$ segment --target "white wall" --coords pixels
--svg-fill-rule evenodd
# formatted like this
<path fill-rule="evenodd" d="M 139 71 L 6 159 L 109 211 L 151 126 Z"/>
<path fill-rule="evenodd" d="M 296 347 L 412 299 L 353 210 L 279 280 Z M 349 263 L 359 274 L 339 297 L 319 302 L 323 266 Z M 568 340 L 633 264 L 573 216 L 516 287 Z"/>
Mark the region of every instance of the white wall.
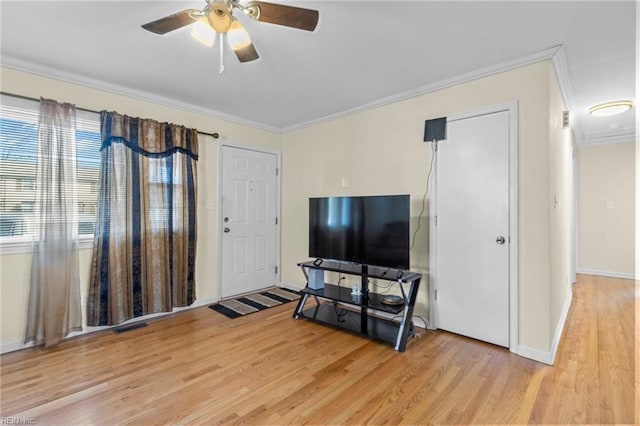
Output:
<path fill-rule="evenodd" d="M 218 299 L 217 195 L 218 146 L 222 141 L 280 151 L 281 135 L 227 122 L 221 120 L 114 94 L 9 69 L 2 68 L 1 81 L 2 91 L 37 98 L 42 96 L 65 102 L 70 102 L 82 107 L 95 110 L 114 110 L 124 114 L 180 124 L 211 133 L 216 132 L 220 134 L 220 140 L 216 141 L 212 137 L 201 136 L 199 140 L 198 182 L 198 222 L 196 270 L 196 304 L 208 304 Z M 31 254 L 0 254 L 0 342 L 2 352 L 19 348 L 23 339 L 26 327 L 27 307 Z M 80 251 L 80 274 L 83 306 L 87 296 L 91 249 Z"/>
<path fill-rule="evenodd" d="M 578 149 L 578 272 L 634 278 L 635 260 L 635 173 L 635 143 L 631 140 L 625 143 L 583 146 Z"/>
<path fill-rule="evenodd" d="M 361 194 L 409 193 L 412 199 L 411 216 L 411 231 L 415 231 L 430 158 L 429 145 L 423 142 L 424 120 L 517 100 L 519 104 L 519 219 L 520 223 L 519 270 L 519 314 L 520 344 L 534 350 L 548 352 L 551 344 L 550 322 L 549 209 L 549 124 L 551 63 L 543 62 L 485 78 L 368 111 L 341 118 L 283 135 L 282 279 L 286 284 L 304 286 L 304 278 L 295 263 L 308 258 L 308 197 L 315 196 Z M 416 244 L 411 253 L 411 268 L 425 274 L 428 270 L 428 224 L 423 220 Z M 417 303 L 416 314 L 426 317 L 428 300 L 427 283 L 424 279 Z M 346 189 L 341 186 L 343 176 L 349 181 Z"/>

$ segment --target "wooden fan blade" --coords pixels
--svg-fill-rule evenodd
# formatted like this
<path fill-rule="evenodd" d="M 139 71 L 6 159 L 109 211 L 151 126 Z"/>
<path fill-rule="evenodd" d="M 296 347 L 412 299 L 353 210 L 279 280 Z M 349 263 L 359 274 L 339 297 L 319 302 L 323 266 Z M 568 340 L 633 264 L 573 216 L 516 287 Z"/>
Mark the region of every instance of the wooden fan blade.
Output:
<path fill-rule="evenodd" d="M 200 11 L 196 9 L 188 9 L 159 19 L 142 25 L 144 29 L 157 34 L 164 34 L 190 24 L 196 21 L 191 15 L 200 13 Z"/>
<path fill-rule="evenodd" d="M 259 56 L 252 43 L 249 35 L 242 24 L 238 20 L 233 20 L 227 33 L 227 40 L 233 50 L 241 63 L 252 61 L 258 59 Z"/>
<path fill-rule="evenodd" d="M 238 49 L 233 49 L 236 55 L 241 63 L 248 62 L 255 60 L 259 58 L 259 56 L 252 43 L 243 47 Z"/>
<path fill-rule="evenodd" d="M 251 1 L 247 4 L 247 8 L 257 7 L 259 11 L 255 19 L 259 21 L 310 31 L 314 31 L 317 25 L 319 15 L 318 11 L 290 6 L 259 1 Z"/>

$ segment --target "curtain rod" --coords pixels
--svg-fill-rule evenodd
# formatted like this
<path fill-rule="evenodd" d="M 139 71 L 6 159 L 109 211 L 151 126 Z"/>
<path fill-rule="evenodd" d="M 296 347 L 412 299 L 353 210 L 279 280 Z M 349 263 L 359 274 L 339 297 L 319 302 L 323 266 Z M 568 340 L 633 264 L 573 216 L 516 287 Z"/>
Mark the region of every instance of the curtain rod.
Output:
<path fill-rule="evenodd" d="M 36 98 L 11 93 L 2 91 L 0 91 L 0 94 L 26 100 L 39 102 L 41 100 Z M 196 129 L 199 134 L 210 136 L 216 139 L 220 138 L 218 133 L 210 133 L 201 131 Z M 82 111 L 92 113 L 100 114 L 100 111 L 85 108 L 76 106 L 76 109 Z"/>

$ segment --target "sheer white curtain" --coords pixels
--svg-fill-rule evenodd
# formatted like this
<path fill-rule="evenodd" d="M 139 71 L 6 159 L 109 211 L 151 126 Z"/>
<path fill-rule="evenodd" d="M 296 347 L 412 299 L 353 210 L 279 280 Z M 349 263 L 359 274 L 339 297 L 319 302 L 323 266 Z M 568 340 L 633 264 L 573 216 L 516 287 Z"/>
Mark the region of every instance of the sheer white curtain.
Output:
<path fill-rule="evenodd" d="M 78 266 L 78 242 L 76 168 L 76 115 L 75 106 L 68 104 L 59 104 L 53 100 L 41 99 L 40 103 L 38 137 L 38 153 L 36 182 L 35 227 L 29 301 L 28 321 L 25 342 L 33 341 L 36 345 L 43 344 L 49 346 L 57 343 L 71 332 L 81 330 L 82 326 Z"/>

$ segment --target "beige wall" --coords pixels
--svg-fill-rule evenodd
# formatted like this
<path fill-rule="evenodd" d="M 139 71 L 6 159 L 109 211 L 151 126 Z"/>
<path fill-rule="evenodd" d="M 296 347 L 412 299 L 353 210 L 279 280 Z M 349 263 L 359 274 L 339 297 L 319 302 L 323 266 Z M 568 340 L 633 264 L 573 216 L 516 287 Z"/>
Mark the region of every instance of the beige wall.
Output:
<path fill-rule="evenodd" d="M 176 122 L 208 132 L 219 132 L 225 141 L 282 151 L 281 267 L 283 283 L 302 287 L 305 279 L 295 264 L 307 258 L 307 203 L 310 196 L 328 195 L 406 193 L 411 195 L 412 233 L 416 229 L 430 156 L 430 145 L 422 142 L 425 119 L 449 115 L 516 100 L 519 108 L 519 319 L 520 345 L 535 351 L 550 351 L 556 309 L 552 305 L 550 251 L 559 242 L 550 239 L 550 228 L 555 216 L 550 212 L 551 192 L 556 190 L 555 178 L 551 179 L 552 159 L 559 155 L 551 152 L 550 112 L 554 107 L 551 63 L 543 62 L 360 113 L 355 114 L 284 135 L 278 135 L 130 98 L 14 71 L 2 69 L 2 90 L 34 97 L 45 96 L 93 109 L 112 109 L 126 114 Z M 218 141 L 202 142 L 199 166 L 199 216 L 197 272 L 198 298 L 217 298 L 217 181 Z M 30 255 L 6 255 L 0 257 L 2 293 L 2 344 L 22 339 L 26 314 L 26 292 Z M 428 270 L 428 210 L 422 221 L 411 256 L 411 268 L 426 274 Z M 427 283 L 425 279 L 417 301 L 416 314 L 426 318 L 428 301 Z M 87 272 L 89 252 L 80 254 Z"/>
<path fill-rule="evenodd" d="M 574 204 L 573 187 L 573 140 L 571 128 L 563 128 L 563 112 L 565 108 L 556 79 L 552 73 L 549 80 L 549 217 L 549 235 L 550 240 L 549 249 L 549 308 L 550 312 L 549 327 L 549 332 L 552 339 L 557 339 L 553 343 L 557 344 L 564 322 L 563 315 L 566 315 L 571 294 L 570 266 L 571 260 L 571 228 L 573 221 Z M 553 68 L 549 72 L 554 73 Z"/>
<path fill-rule="evenodd" d="M 207 303 L 218 299 L 217 203 L 218 149 L 221 141 L 279 151 L 281 142 L 281 135 L 227 122 L 217 119 L 106 92 L 3 68 L 1 78 L 2 91 L 37 98 L 42 96 L 73 103 L 84 108 L 98 110 L 107 109 L 134 116 L 177 123 L 211 133 L 216 132 L 220 134 L 219 141 L 205 135 L 200 137 L 200 157 L 198 163 L 198 246 L 196 262 L 196 304 Z M 24 337 L 26 325 L 27 304 L 31 257 L 29 253 L 0 256 L 0 328 L 0 341 L 3 350 L 17 347 Z M 88 291 L 88 277 L 91 258 L 91 249 L 80 251 L 80 271 L 83 305 Z"/>
<path fill-rule="evenodd" d="M 635 234 L 635 143 L 631 140 L 626 143 L 622 143 L 588 146 L 583 146 L 578 149 L 578 272 L 610 275 L 634 278 L 635 256 L 634 238 Z"/>
<path fill-rule="evenodd" d="M 519 197 L 520 244 L 519 249 L 520 344 L 538 351 L 548 351 L 550 347 L 549 242 L 549 95 L 551 64 L 547 62 L 525 67 L 328 122 L 283 135 L 282 282 L 302 287 L 305 279 L 295 264 L 308 256 L 308 197 L 315 196 L 361 194 L 407 193 L 411 194 L 411 233 L 416 229 L 421 199 L 425 189 L 431 147 L 423 141 L 424 120 L 517 100 L 519 107 Z M 411 256 L 411 269 L 425 273 L 428 269 L 428 222 L 423 219 Z M 427 284 L 424 279 L 415 313 L 426 318 L 428 299 Z M 348 187 L 342 188 L 342 178 L 347 178 Z"/>

